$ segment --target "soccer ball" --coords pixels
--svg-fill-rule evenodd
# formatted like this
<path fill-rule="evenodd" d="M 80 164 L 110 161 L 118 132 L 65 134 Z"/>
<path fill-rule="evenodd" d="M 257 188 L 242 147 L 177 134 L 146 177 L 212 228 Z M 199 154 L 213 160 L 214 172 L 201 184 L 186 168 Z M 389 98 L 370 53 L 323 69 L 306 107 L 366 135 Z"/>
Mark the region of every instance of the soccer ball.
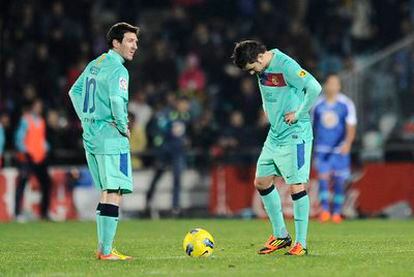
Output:
<path fill-rule="evenodd" d="M 211 234 L 207 231 L 201 228 L 195 228 L 187 233 L 183 241 L 183 248 L 185 252 L 188 256 L 195 257 L 209 257 L 213 253 L 214 245 L 214 240 Z"/>

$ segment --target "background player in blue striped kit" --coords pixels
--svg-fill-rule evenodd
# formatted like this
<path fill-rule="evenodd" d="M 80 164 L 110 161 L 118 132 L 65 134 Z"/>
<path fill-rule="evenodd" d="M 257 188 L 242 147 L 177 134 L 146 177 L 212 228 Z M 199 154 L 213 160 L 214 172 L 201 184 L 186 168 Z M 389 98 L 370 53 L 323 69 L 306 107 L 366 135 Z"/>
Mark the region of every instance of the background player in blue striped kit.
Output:
<path fill-rule="evenodd" d="M 319 180 L 319 197 L 322 210 L 319 217 L 321 222 L 325 222 L 331 220 L 336 223 L 340 223 L 342 219 L 341 213 L 344 200 L 344 191 L 346 182 L 350 175 L 350 154 L 352 143 L 355 137 L 357 120 L 354 104 L 351 99 L 340 92 L 341 88 L 340 77 L 334 73 L 327 76 L 324 86 L 324 95 L 316 104 L 313 110 L 315 138 L 315 164 Z M 330 200 L 329 186 L 331 182 L 334 190 L 332 208 L 330 205 Z"/>

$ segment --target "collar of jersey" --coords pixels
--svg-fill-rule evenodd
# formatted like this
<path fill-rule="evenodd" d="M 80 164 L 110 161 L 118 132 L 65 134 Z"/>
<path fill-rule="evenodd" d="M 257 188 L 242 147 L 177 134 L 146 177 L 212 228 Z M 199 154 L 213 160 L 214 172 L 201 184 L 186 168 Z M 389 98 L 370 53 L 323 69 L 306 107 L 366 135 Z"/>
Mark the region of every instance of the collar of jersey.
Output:
<path fill-rule="evenodd" d="M 276 64 L 277 60 L 276 56 L 278 52 L 278 49 L 276 48 L 270 50 L 273 54 L 273 56 L 268 66 L 264 71 L 264 72 L 269 71 L 274 71 L 272 70 L 273 68 Z"/>
<path fill-rule="evenodd" d="M 118 61 L 122 64 L 125 62 L 124 58 L 118 53 L 115 51 L 111 49 L 111 50 L 108 51 L 108 55 L 115 58 Z"/>

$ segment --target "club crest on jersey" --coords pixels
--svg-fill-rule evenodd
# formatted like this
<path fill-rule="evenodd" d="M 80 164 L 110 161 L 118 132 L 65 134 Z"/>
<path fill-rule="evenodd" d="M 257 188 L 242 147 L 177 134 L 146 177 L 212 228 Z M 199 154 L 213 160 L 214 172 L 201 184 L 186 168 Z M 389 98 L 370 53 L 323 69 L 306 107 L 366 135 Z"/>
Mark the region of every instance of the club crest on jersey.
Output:
<path fill-rule="evenodd" d="M 124 77 L 120 77 L 119 82 L 119 88 L 122 90 L 127 91 L 128 87 L 128 83 L 126 79 Z"/>
<path fill-rule="evenodd" d="M 299 71 L 298 74 L 299 77 L 303 78 L 307 75 L 306 71 L 302 69 L 302 70 Z"/>
<path fill-rule="evenodd" d="M 260 83 L 265 86 L 278 87 L 282 87 L 286 86 L 286 83 L 284 77 L 282 73 L 262 73 L 259 75 Z"/>
<path fill-rule="evenodd" d="M 329 110 L 322 112 L 321 121 L 322 125 L 326 128 L 330 129 L 335 127 L 338 125 L 339 121 L 338 115 L 333 111 Z"/>

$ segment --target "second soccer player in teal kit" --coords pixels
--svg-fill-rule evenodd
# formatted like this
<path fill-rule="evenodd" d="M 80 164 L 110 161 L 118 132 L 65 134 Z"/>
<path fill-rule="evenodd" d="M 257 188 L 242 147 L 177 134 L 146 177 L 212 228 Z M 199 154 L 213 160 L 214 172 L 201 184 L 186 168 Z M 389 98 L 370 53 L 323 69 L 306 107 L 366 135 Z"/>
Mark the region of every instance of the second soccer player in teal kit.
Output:
<path fill-rule="evenodd" d="M 133 188 L 131 166 L 129 139 L 130 135 L 127 114 L 129 74 L 123 64 L 126 60 L 131 61 L 137 49 L 139 28 L 125 23 L 117 23 L 111 27 L 107 34 L 107 42 L 110 50 L 89 63 L 83 72 L 72 87 L 69 93 L 72 103 L 78 116 L 81 121 L 83 130 L 83 140 L 88 166 L 96 186 L 101 191 L 101 195 L 96 214 L 98 242 L 97 258 L 103 260 L 131 260 L 130 256 L 124 255 L 115 250 L 112 245 L 117 229 L 119 214 L 119 205 L 123 194 L 131 193 Z"/>
<path fill-rule="evenodd" d="M 293 202 L 296 236 L 294 244 L 286 254 L 290 255 L 301 256 L 308 253 L 306 244 L 310 204 L 305 185 L 309 181 L 312 143 L 313 137 L 311 120 L 309 112 L 321 91 L 321 87 L 317 80 L 308 72 L 302 68 L 298 63 L 278 49 L 267 50 L 262 43 L 252 40 L 246 40 L 236 44 L 232 57 L 235 64 L 244 71 L 257 75 L 263 104 L 263 108 L 266 113 L 271 126 L 257 163 L 255 185 L 261 196 L 266 211 L 272 225 L 273 233 L 265 244 L 263 248 L 258 251 L 259 254 L 268 254 L 280 249 L 291 246 L 292 240 L 286 228 L 282 211 L 281 200 L 277 190 L 274 185 L 277 178 L 283 178 L 286 184 L 290 186 L 290 191 Z"/>

